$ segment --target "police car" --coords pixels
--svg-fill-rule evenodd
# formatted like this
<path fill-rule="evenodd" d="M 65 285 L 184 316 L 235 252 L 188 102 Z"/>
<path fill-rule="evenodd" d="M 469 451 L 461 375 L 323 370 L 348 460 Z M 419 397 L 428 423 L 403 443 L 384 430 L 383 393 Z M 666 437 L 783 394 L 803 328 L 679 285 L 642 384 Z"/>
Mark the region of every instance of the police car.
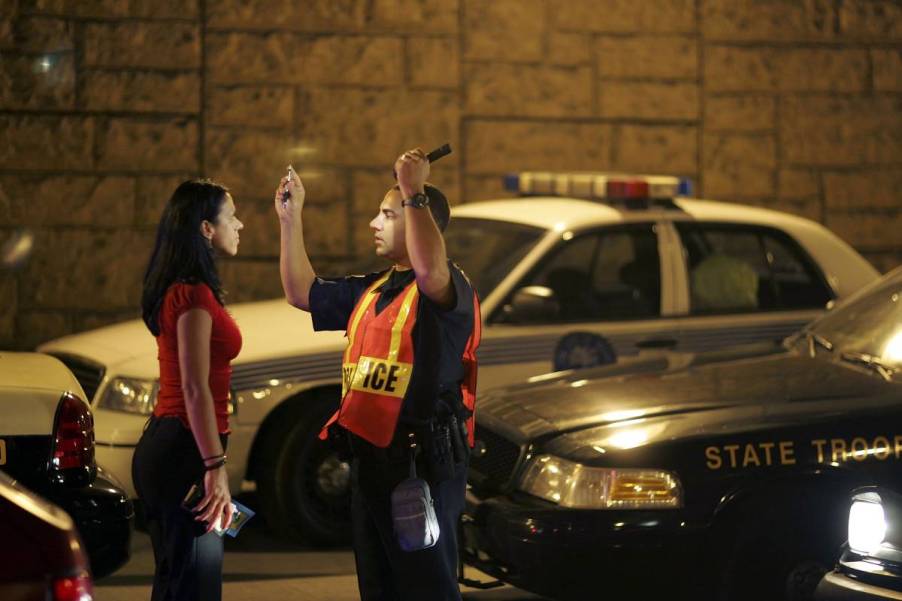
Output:
<path fill-rule="evenodd" d="M 856 252 L 822 226 L 802 218 L 763 209 L 683 198 L 678 178 L 528 172 L 507 179 L 508 187 L 525 197 L 456 206 L 445 237 L 449 255 L 464 268 L 480 294 L 485 325 L 479 355 L 481 388 L 510 384 L 553 369 L 613 362 L 642 352 L 663 349 L 698 351 L 753 341 L 779 339 L 818 316 L 828 302 L 848 294 L 878 277 L 877 271 Z M 264 514 L 285 533 L 323 542 L 342 540 L 347 535 L 348 466 L 315 437 L 321 425 L 335 409 L 339 398 L 341 353 L 346 341 L 341 332 L 313 333 L 309 315 L 278 299 L 229 306 L 245 337 L 241 353 L 234 362 L 229 471 L 234 491 L 256 485 Z M 156 345 L 141 321 L 136 320 L 47 342 L 40 349 L 59 357 L 76 373 L 90 397 L 95 411 L 98 455 L 130 487 L 131 455 L 157 397 Z"/>
<path fill-rule="evenodd" d="M 95 457 L 93 424 L 91 411 L 81 387 L 69 370 L 55 358 L 43 354 L 0 352 L 0 471 L 65 510 L 73 519 L 91 562 L 91 570 L 96 578 L 109 574 L 128 560 L 133 508 L 126 494 L 111 475 L 98 466 Z M 20 577 L 32 575 L 31 569 L 37 567 L 20 565 Z M 28 558 L 29 547 L 11 551 Z M 2 503 L 9 512 L 18 511 L 12 504 Z M 57 529 L 67 530 L 60 521 L 56 519 Z M 3 530 L 12 537 L 14 528 Z M 35 529 L 44 528 L 36 522 Z"/>
<path fill-rule="evenodd" d="M 718 599 L 809 599 L 845 539 L 850 493 L 863 484 L 900 489 L 902 468 L 902 267 L 780 343 L 762 343 L 705 353 L 665 353 L 586 370 L 571 370 L 534 377 L 531 383 L 489 393 L 480 398 L 477 443 L 471 464 L 463 546 L 467 562 L 500 579 L 536 593 L 566 599 L 611 598 L 702 598 L 716 592 Z M 898 557 L 898 532 L 887 532 L 886 558 Z M 881 540 L 869 540 L 864 551 L 882 551 Z"/>

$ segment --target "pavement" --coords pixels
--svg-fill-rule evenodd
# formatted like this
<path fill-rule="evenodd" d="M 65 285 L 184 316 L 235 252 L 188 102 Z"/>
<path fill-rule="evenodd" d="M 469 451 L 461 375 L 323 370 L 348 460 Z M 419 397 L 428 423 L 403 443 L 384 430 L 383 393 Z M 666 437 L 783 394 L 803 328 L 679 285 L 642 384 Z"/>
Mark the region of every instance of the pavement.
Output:
<path fill-rule="evenodd" d="M 279 540 L 266 531 L 261 521 L 251 520 L 236 539 L 226 538 L 224 564 L 223 601 L 261 601 L 269 599 L 277 601 L 359 601 L 357 588 L 353 552 L 350 548 L 332 549 L 317 549 Z M 150 598 L 153 569 L 153 556 L 149 536 L 145 533 L 135 530 L 132 541 L 132 555 L 130 561 L 114 574 L 95 582 L 95 601 L 137 601 Z M 486 590 L 462 588 L 463 598 L 468 601 L 544 601 L 542 598 L 510 586 Z M 489 577 L 471 568 L 467 568 L 466 576 L 486 581 Z"/>

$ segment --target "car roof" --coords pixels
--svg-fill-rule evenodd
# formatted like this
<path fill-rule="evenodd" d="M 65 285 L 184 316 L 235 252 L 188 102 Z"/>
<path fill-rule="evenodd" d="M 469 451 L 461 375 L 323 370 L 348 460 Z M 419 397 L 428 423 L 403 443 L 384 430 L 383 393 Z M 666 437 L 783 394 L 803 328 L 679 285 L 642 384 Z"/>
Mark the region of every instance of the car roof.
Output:
<path fill-rule="evenodd" d="M 716 221 L 776 225 L 788 228 L 813 223 L 809 220 L 786 213 L 752 206 L 715 201 L 685 198 L 674 199 L 675 208 L 654 205 L 646 209 L 624 209 L 594 201 L 573 198 L 529 196 L 517 198 L 474 202 L 456 206 L 453 210 L 454 217 L 467 217 L 506 221 L 547 229 L 577 229 L 583 227 L 633 222 L 654 219 Z"/>

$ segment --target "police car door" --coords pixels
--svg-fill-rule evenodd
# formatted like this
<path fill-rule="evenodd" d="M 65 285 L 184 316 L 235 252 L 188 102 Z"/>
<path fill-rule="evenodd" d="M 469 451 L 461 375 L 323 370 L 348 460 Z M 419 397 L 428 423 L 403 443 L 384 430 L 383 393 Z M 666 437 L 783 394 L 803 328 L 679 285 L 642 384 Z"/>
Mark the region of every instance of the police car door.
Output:
<path fill-rule="evenodd" d="M 676 314 L 680 315 L 679 348 L 689 352 L 703 352 L 732 345 L 780 340 L 799 329 L 820 314 L 834 295 L 818 265 L 790 235 L 776 228 L 750 224 L 685 221 L 674 221 L 673 230 L 682 248 L 675 292 Z"/>
<path fill-rule="evenodd" d="M 563 232 L 559 242 L 512 287 L 506 297 L 486 319 L 487 325 L 479 353 L 479 381 L 481 390 L 523 381 L 527 378 L 554 370 L 613 363 L 622 357 L 635 355 L 644 349 L 673 348 L 677 343 L 677 321 L 662 318 L 665 306 L 669 314 L 672 301 L 672 252 L 662 252 L 657 221 L 611 226 L 578 233 Z"/>

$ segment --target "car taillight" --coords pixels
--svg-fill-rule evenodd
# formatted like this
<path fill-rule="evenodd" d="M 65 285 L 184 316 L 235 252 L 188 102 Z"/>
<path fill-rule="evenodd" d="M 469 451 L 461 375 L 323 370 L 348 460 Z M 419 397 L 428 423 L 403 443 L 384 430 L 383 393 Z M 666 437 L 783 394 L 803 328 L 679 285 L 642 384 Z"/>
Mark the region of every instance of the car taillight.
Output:
<path fill-rule="evenodd" d="M 59 483 L 76 486 L 82 486 L 91 482 L 96 474 L 96 467 L 94 453 L 94 440 L 93 417 L 87 404 L 71 393 L 65 392 L 60 400 L 55 417 L 53 434 L 54 438 L 50 463 L 51 477 Z"/>
<path fill-rule="evenodd" d="M 93 585 L 90 575 L 85 572 L 75 577 L 59 578 L 54 581 L 52 587 L 52 595 L 51 599 L 54 601 L 93 601 Z"/>

